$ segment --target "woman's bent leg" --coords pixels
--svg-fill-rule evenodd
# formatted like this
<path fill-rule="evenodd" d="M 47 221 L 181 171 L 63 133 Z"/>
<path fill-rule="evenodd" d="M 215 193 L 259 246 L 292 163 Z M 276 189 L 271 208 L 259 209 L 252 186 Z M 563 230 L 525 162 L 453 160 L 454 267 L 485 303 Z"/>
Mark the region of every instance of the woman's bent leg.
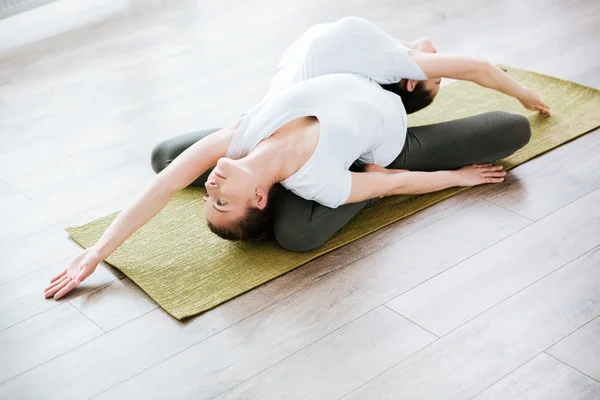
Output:
<path fill-rule="evenodd" d="M 409 128 L 405 146 L 400 156 L 386 168 L 428 171 L 459 168 L 466 165 L 492 162 L 508 156 L 529 142 L 531 134 L 528 119 L 521 115 L 503 112 L 490 112 L 471 117 L 419 127 Z M 302 198 L 285 189 L 279 199 L 274 218 L 274 229 L 276 239 L 282 247 L 294 251 L 308 251 L 321 246 L 360 211 L 377 199 L 343 205 L 335 209 Z"/>
<path fill-rule="evenodd" d="M 333 209 L 320 204 L 314 201 L 302 198 L 287 190 L 282 190 L 279 196 L 274 217 L 274 231 L 277 242 L 286 249 L 299 252 L 312 250 L 321 246 L 360 211 L 373 201 L 369 200 L 358 203 L 345 204 Z"/>
<path fill-rule="evenodd" d="M 173 137 L 157 144 L 152 151 L 151 158 L 151 164 L 154 171 L 158 173 L 168 166 L 175 158 L 192 145 L 201 139 L 219 130 L 219 128 L 213 128 L 184 134 Z M 211 168 L 198 177 L 190 186 L 203 186 L 212 169 Z"/>
<path fill-rule="evenodd" d="M 510 155 L 527 144 L 531 136 L 530 124 L 527 118 L 519 114 L 498 111 L 494 111 L 456 120 L 424 126 L 408 128 L 406 142 L 400 155 L 386 168 L 399 169 L 406 169 L 416 171 L 429 171 L 454 169 L 473 164 L 491 163 Z"/>

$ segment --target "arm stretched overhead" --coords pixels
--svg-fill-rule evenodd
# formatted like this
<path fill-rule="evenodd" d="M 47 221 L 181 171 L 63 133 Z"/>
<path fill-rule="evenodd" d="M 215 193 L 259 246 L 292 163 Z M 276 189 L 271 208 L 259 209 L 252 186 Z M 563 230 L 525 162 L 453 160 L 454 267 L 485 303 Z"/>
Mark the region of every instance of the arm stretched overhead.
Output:
<path fill-rule="evenodd" d="M 470 81 L 478 84 L 481 86 L 499 91 L 505 94 L 516 98 L 528 109 L 543 112 L 550 115 L 551 111 L 550 107 L 544 103 L 536 93 L 529 89 L 523 86 L 498 67 L 482 59 L 451 54 L 437 53 L 429 53 L 417 51 L 411 51 L 410 54 L 429 79 L 438 78 L 447 78 Z"/>
<path fill-rule="evenodd" d="M 126 239 L 160 212 L 168 203 L 175 193 L 191 184 L 197 177 L 216 164 L 219 158 L 225 156 L 228 147 L 232 136 L 240 120 L 233 124 L 214 133 L 200 140 L 188 148 L 177 157 L 153 179 L 128 207 L 121 211 L 94 246 L 88 248 L 80 252 L 63 271 L 54 277 L 44 291 L 45 297 L 53 296 L 57 300 L 78 285 L 93 273 L 98 264 L 116 250 Z"/>

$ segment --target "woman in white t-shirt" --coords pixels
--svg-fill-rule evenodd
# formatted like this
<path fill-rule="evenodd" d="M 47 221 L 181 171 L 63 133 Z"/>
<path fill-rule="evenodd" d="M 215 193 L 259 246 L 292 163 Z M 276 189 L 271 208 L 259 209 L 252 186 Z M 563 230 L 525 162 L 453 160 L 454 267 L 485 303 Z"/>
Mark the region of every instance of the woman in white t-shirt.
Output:
<path fill-rule="evenodd" d="M 273 234 L 282 247 L 297 251 L 311 250 L 321 245 L 363 208 L 379 197 L 396 194 L 426 193 L 450 187 L 502 182 L 505 173 L 498 167 L 487 164 L 510 155 L 528 142 L 531 134 L 528 121 L 523 115 L 501 112 L 492 112 L 439 124 L 407 129 L 406 102 L 410 103 L 411 113 L 430 104 L 439 89 L 440 77 L 469 80 L 518 98 L 526 108 L 549 113 L 549 109 L 536 94 L 520 85 L 497 67 L 478 59 L 438 53 L 426 39 L 407 44 L 395 39 L 368 21 L 358 17 L 348 17 L 333 23 L 316 25 L 290 46 L 283 55 L 267 94 L 260 103 L 249 109 L 232 125 L 214 133 L 210 130 L 170 139 L 158 145 L 153 152 L 153 168 L 158 174 L 183 151 L 205 137 L 220 141 L 218 158 L 205 160 L 217 164 L 213 171 L 202 175 L 191 184 L 206 186 L 206 215 L 209 226 L 219 236 L 230 239 L 258 239 Z M 419 93 L 412 99 L 410 94 L 419 87 Z"/>
<path fill-rule="evenodd" d="M 272 234 L 283 247 L 296 251 L 311 250 L 321 245 L 363 208 L 378 198 L 391 195 L 428 193 L 450 187 L 503 182 L 505 172 L 490 163 L 511 154 L 528 142 L 531 134 L 528 121 L 523 115 L 501 112 L 491 112 L 453 121 L 407 129 L 407 114 L 428 105 L 436 95 L 442 77 L 471 81 L 517 98 L 527 109 L 550 113 L 550 108 L 532 91 L 522 86 L 497 67 L 479 59 L 437 53 L 429 41 L 423 39 L 407 43 L 397 40 L 363 18 L 350 17 L 331 23 L 318 25 L 310 29 L 284 53 L 267 94 L 260 102 L 227 127 L 180 135 L 157 145 L 152 153 L 152 167 L 158 174 L 155 179 L 134 202 L 119 214 L 95 245 L 81 252 L 64 271 L 52 279 L 44 296 L 61 297 L 89 276 L 100 262 L 111 254 L 133 233 L 159 212 L 176 192 L 190 185 L 206 185 L 205 207 L 208 224 L 214 232 L 227 239 L 260 239 Z"/>

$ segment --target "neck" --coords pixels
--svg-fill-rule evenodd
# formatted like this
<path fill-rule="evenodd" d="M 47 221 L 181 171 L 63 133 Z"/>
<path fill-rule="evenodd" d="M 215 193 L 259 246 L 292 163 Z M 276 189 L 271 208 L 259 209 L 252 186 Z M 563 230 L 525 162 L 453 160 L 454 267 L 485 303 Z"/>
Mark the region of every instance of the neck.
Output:
<path fill-rule="evenodd" d="M 251 171 L 260 178 L 259 185 L 265 188 L 269 188 L 274 184 L 282 181 L 287 178 L 285 171 L 285 153 L 281 142 L 274 142 L 264 141 L 245 157 L 239 160 L 240 163 Z"/>
<path fill-rule="evenodd" d="M 260 142 L 247 156 L 240 160 L 242 164 L 260 177 L 260 185 L 267 187 L 286 179 L 295 173 L 306 161 L 316 149 L 316 145 L 319 139 L 319 121 L 314 117 L 301 117 L 283 126 L 270 137 Z"/>

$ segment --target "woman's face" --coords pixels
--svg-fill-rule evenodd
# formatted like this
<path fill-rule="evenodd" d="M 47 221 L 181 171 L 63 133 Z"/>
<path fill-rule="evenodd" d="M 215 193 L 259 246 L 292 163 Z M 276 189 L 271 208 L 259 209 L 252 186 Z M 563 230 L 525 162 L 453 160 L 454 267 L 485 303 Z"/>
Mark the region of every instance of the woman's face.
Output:
<path fill-rule="evenodd" d="M 428 79 L 424 81 L 423 82 L 424 88 L 431 94 L 432 98 L 436 98 L 435 97 L 438 93 L 440 89 L 441 82 L 441 78 L 431 78 L 433 79 Z"/>
<path fill-rule="evenodd" d="M 254 196 L 258 183 L 257 177 L 250 171 L 244 167 L 237 161 L 225 157 L 218 160 L 217 164 L 209 176 L 205 184 L 206 192 L 204 199 L 205 203 L 205 214 L 208 221 L 217 226 L 226 226 L 238 220 L 244 216 L 247 208 L 251 206 L 256 206 Z"/>

